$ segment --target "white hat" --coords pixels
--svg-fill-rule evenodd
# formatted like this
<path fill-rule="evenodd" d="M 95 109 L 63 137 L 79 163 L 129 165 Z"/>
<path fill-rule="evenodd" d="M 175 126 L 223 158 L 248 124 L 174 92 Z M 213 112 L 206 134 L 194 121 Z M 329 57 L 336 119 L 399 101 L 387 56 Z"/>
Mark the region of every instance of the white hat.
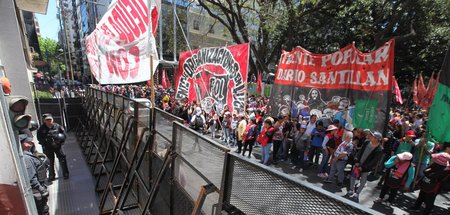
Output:
<path fill-rule="evenodd" d="M 333 125 L 329 125 L 326 131 L 338 130 L 337 129 L 339 128 Z"/>
<path fill-rule="evenodd" d="M 353 131 L 354 129 L 353 125 L 350 123 L 346 123 L 344 127 L 345 130 L 349 131 Z"/>

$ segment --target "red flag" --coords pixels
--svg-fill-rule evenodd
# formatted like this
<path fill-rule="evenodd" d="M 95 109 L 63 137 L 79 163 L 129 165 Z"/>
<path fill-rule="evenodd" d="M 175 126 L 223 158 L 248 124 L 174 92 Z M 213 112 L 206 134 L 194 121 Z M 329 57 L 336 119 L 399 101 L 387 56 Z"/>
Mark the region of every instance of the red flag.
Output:
<path fill-rule="evenodd" d="M 417 82 L 417 78 L 416 78 L 413 83 L 412 89 L 413 95 L 413 99 L 414 103 L 418 105 L 418 95 Z"/>
<path fill-rule="evenodd" d="M 420 74 L 418 84 L 418 95 L 419 105 L 421 105 L 422 101 L 424 98 L 427 92 L 427 90 L 426 90 L 422 74 Z"/>
<path fill-rule="evenodd" d="M 164 70 L 162 70 L 161 84 L 164 89 L 167 89 L 168 87 L 168 85 L 166 75 L 166 71 Z"/>
<path fill-rule="evenodd" d="M 427 89 L 427 92 L 425 96 L 422 100 L 422 108 L 426 109 L 430 107 L 432 103 L 437 90 L 439 75 L 439 73 L 436 78 L 434 74 L 434 72 L 430 78 Z"/>
<path fill-rule="evenodd" d="M 168 88 L 171 87 L 171 83 L 169 79 L 169 76 L 168 76 L 166 71 L 165 70 L 166 82 Z"/>
<path fill-rule="evenodd" d="M 433 86 L 432 87 L 433 83 L 432 84 L 434 77 L 434 73 L 433 71 L 432 75 L 431 75 L 426 89 L 427 93 L 428 95 L 428 93 Z"/>
<path fill-rule="evenodd" d="M 257 76 L 256 91 L 257 92 L 262 92 L 262 77 L 261 72 L 258 72 Z"/>
<path fill-rule="evenodd" d="M 394 85 L 395 89 L 394 89 L 396 97 L 396 101 L 401 104 L 403 104 L 403 101 L 400 89 L 399 88 L 398 84 L 395 78 L 395 76 L 393 76 L 394 81 Z"/>

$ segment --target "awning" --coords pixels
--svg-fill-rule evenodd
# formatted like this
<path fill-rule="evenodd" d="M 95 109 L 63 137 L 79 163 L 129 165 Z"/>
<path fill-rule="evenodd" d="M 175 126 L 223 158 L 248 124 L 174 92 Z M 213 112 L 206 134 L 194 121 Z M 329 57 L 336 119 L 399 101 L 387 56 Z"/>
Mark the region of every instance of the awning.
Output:
<path fill-rule="evenodd" d="M 21 10 L 26 11 L 43 14 L 44 16 L 47 12 L 48 4 L 49 0 L 15 0 L 17 8 Z"/>

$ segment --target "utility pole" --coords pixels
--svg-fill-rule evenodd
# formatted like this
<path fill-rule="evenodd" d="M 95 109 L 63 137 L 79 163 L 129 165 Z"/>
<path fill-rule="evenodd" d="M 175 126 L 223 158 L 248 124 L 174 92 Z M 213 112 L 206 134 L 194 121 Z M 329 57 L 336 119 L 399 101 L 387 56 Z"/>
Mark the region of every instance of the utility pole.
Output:
<path fill-rule="evenodd" d="M 63 31 L 64 35 L 64 40 L 68 40 L 67 39 L 65 28 L 65 21 L 63 12 L 62 1 L 60 0 L 59 3 L 60 4 L 59 7 L 60 11 L 59 12 L 59 18 L 61 31 Z M 69 68 L 68 62 L 67 61 L 66 48 L 64 48 L 67 45 L 63 43 L 64 58 L 65 67 L 66 73 Z M 60 74 L 60 82 L 62 78 L 62 77 Z M 64 21 L 64 26 L 63 24 Z"/>
<path fill-rule="evenodd" d="M 64 24 L 65 32 L 64 30 L 65 33 L 67 46 L 69 62 L 70 72 L 70 77 L 72 81 L 72 85 L 74 82 L 74 78 L 72 64 L 71 54 L 69 41 L 69 37 L 67 36 L 67 32 L 66 32 L 68 29 L 67 30 L 67 25 L 65 17 L 65 15 L 63 16 L 64 18 Z"/>
<path fill-rule="evenodd" d="M 173 37 L 173 58 L 174 63 L 176 61 L 176 57 L 177 45 L 176 46 L 177 38 L 177 34 L 176 30 L 177 28 L 176 9 L 176 5 L 175 0 L 172 0 L 173 8 L 173 32 L 174 30 Z"/>

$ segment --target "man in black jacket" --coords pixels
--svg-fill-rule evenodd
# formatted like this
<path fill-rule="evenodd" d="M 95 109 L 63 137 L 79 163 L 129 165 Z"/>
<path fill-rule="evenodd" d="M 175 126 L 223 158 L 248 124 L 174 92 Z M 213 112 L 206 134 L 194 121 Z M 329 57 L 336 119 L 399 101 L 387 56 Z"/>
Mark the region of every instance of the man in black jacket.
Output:
<path fill-rule="evenodd" d="M 63 172 L 64 179 L 69 179 L 69 173 L 65 154 L 63 150 L 62 146 L 65 140 L 66 136 L 64 128 L 60 125 L 53 122 L 53 117 L 49 114 L 44 114 L 44 124 L 40 126 L 37 132 L 37 138 L 40 144 L 42 145 L 44 154 L 47 156 L 50 161 L 49 171 L 49 175 L 48 180 L 52 182 L 55 178 L 55 167 L 54 169 L 55 153 L 60 163 L 60 166 Z"/>
<path fill-rule="evenodd" d="M 352 175 L 350 185 L 350 189 L 346 196 L 347 196 L 353 199 L 357 202 L 359 202 L 359 195 L 365 185 L 367 181 L 367 177 L 370 171 L 372 171 L 381 157 L 382 153 L 382 148 L 381 143 L 383 138 L 380 132 L 376 131 L 372 131 L 366 128 L 367 140 L 363 144 L 361 149 L 356 156 L 354 162 L 355 164 L 352 171 Z M 356 189 L 355 184 L 359 177 L 360 183 L 358 189 Z"/>
<path fill-rule="evenodd" d="M 30 184 L 32 189 L 33 195 L 37 209 L 39 215 L 49 215 L 49 209 L 47 204 L 49 193 L 44 183 L 45 179 L 45 175 L 46 173 L 44 168 L 43 175 L 40 169 L 42 165 L 45 168 L 45 163 L 33 154 L 30 150 L 34 147 L 33 138 L 26 135 L 20 135 L 20 141 L 22 145 L 23 153 L 23 157 L 26 167 L 28 175 L 30 179 Z"/>

